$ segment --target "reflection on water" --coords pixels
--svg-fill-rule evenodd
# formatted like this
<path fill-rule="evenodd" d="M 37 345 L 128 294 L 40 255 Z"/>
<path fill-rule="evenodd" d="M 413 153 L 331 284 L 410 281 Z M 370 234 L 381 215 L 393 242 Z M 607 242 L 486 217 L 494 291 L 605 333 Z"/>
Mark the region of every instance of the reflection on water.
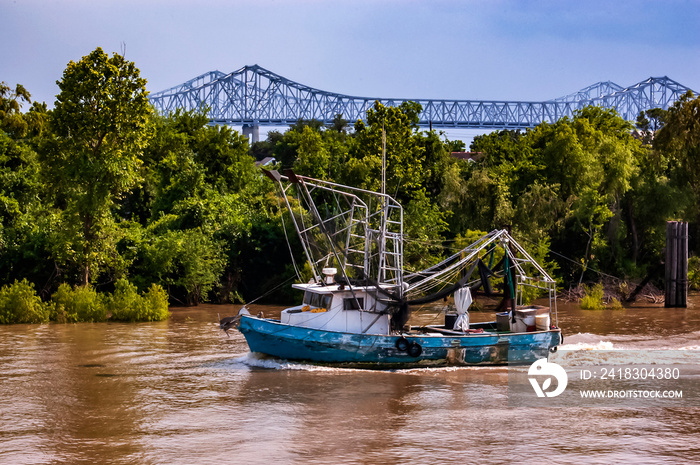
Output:
<path fill-rule="evenodd" d="M 143 463 L 147 464 L 194 463 L 533 463 L 671 463 L 700 461 L 700 408 L 615 409 L 611 408 L 543 409 L 509 407 L 507 368 L 455 368 L 373 371 L 304 365 L 250 354 L 241 334 L 232 332 L 229 338 L 218 329 L 218 317 L 236 313 L 237 307 L 200 306 L 194 309 L 175 309 L 171 321 L 145 324 L 16 325 L 0 327 L 0 463 Z M 559 305 L 559 323 L 566 333 L 565 347 L 574 350 L 607 349 L 698 349 L 700 336 L 700 312 L 693 306 L 686 310 L 642 307 L 616 311 L 582 311 L 574 307 Z M 420 324 L 442 318 L 431 308 L 416 315 Z M 280 308 L 255 306 L 251 312 L 275 316 Z M 492 316 L 475 314 L 471 321 Z"/>

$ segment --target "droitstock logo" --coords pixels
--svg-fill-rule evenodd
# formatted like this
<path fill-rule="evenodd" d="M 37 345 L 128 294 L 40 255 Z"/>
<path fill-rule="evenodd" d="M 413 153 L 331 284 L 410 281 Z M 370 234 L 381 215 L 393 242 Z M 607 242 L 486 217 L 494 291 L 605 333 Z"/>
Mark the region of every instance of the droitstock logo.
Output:
<path fill-rule="evenodd" d="M 528 379 L 538 397 L 555 397 L 564 392 L 568 382 L 568 376 L 565 370 L 559 365 L 552 362 L 548 362 L 545 357 L 534 362 L 530 367 L 528 371 Z M 557 383 L 556 389 L 549 391 L 554 377 Z M 541 386 L 538 380 L 542 380 Z"/>

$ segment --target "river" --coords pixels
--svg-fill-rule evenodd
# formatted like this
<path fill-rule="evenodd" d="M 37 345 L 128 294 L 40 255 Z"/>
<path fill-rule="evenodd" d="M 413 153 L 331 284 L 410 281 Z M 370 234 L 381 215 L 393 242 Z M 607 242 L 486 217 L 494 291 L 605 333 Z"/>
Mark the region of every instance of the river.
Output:
<path fill-rule="evenodd" d="M 511 406 L 508 399 L 508 367 L 442 368 L 378 371 L 322 367 L 265 358 L 249 353 L 243 337 L 237 332 L 228 337 L 218 329 L 218 316 L 233 315 L 238 307 L 204 306 L 174 309 L 170 321 L 144 324 L 99 323 L 0 326 L 0 464 L 108 463 L 113 464 L 208 464 L 247 463 L 318 464 L 564 463 L 589 464 L 628 463 L 700 463 L 700 404 L 674 404 L 669 407 L 582 407 L 532 408 Z M 700 297 L 692 295 L 688 309 L 670 309 L 642 304 L 624 310 L 582 311 L 575 305 L 559 305 L 559 325 L 567 335 L 563 349 L 571 351 L 638 350 L 700 351 Z M 426 324 L 440 317 L 435 309 L 424 310 L 416 317 Z M 281 308 L 253 306 L 253 312 L 264 311 L 267 317 L 278 314 Z"/>

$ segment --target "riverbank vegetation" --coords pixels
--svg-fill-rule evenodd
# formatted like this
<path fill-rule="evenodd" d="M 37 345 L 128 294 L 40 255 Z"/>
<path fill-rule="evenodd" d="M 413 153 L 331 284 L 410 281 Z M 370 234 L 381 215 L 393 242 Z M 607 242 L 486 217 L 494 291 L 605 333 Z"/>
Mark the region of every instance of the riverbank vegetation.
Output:
<path fill-rule="evenodd" d="M 668 110 L 643 111 L 635 127 L 612 111 L 588 106 L 571 117 L 523 131 L 502 130 L 474 138 L 468 155 L 464 144 L 418 127 L 419 103 L 388 107 L 376 103 L 365 120 L 350 124 L 339 115 L 329 127 L 315 121 L 300 121 L 285 132 L 268 132 L 267 140 L 253 144 L 227 126 L 209 126 L 206 111 L 157 115 L 147 101 L 146 83 L 133 62 L 97 49 L 76 63 L 70 62 L 58 83 L 60 91 L 52 108 L 34 101 L 22 85 L 0 84 L 0 285 L 0 317 L 11 307 L 23 317 L 3 317 L 2 322 L 45 321 L 157 320 L 168 316 L 163 302 L 179 305 L 248 301 L 295 277 L 281 218 L 282 209 L 271 182 L 262 177 L 254 162 L 273 156 L 279 169 L 291 168 L 299 174 L 378 191 L 381 179 L 383 132 L 386 136 L 387 191 L 405 207 L 406 267 L 417 270 L 464 246 L 479 232 L 506 227 L 568 288 L 598 281 L 602 273 L 637 282 L 660 267 L 666 220 L 690 221 L 692 253 L 697 252 L 700 196 L 700 100 L 688 93 Z M 267 302 L 289 302 L 288 285 L 266 296 Z M 303 262 L 296 238 L 290 233 L 291 251 Z"/>
<path fill-rule="evenodd" d="M 0 287 L 0 324 L 57 322 L 61 323 L 80 322 L 123 321 L 131 322 L 140 321 L 160 321 L 168 318 L 169 314 L 167 293 L 160 286 L 153 284 L 146 292 L 138 293 L 136 287 L 124 279 L 118 280 L 113 293 L 99 293 L 90 285 L 72 287 L 62 282 L 49 301 L 43 301 L 37 294 L 33 284 L 25 279 Z"/>

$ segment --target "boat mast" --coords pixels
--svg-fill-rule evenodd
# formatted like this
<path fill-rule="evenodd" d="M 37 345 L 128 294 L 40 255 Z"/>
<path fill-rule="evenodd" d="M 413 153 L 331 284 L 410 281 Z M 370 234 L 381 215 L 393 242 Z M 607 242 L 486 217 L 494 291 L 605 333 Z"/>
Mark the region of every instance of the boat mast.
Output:
<path fill-rule="evenodd" d="M 386 246 L 386 234 L 388 211 L 386 199 L 386 133 L 383 121 L 382 128 L 382 169 L 381 192 L 381 214 L 379 246 L 379 273 L 377 279 L 380 283 L 386 280 L 386 275 L 384 263 L 385 257 L 384 253 Z"/>
<path fill-rule="evenodd" d="M 382 131 L 382 182 L 381 187 L 382 201 L 382 205 L 386 204 L 385 203 L 384 196 L 386 193 L 386 134 L 383 122 Z"/>

